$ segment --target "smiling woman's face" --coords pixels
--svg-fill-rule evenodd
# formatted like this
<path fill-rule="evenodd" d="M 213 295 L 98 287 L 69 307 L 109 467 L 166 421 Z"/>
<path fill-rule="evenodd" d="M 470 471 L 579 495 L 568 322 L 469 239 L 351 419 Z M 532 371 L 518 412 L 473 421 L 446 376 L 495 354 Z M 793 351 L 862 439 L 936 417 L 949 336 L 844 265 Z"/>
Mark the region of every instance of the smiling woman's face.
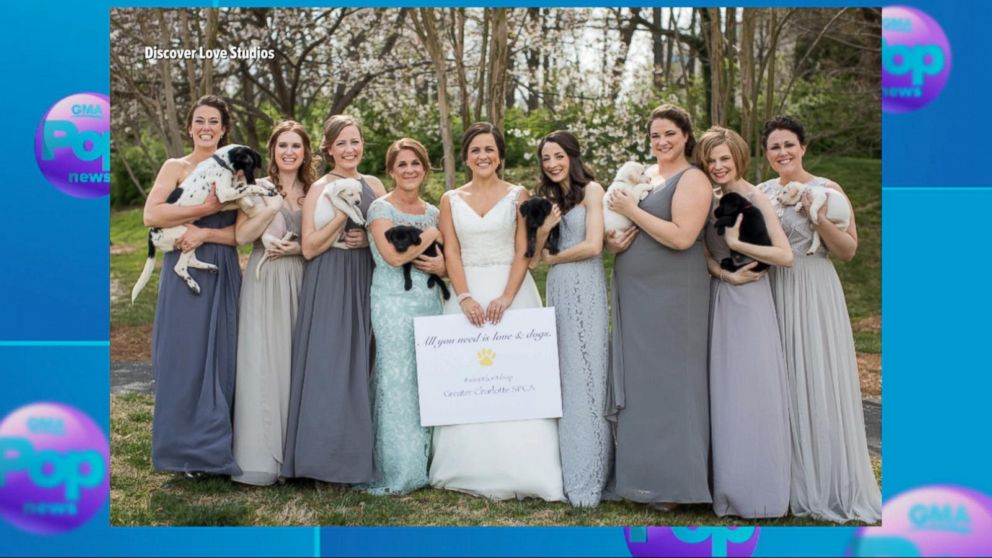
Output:
<path fill-rule="evenodd" d="M 475 136 L 471 141 L 468 148 L 465 162 L 472 172 L 472 176 L 477 176 L 481 178 L 492 176 L 496 171 L 500 164 L 500 160 L 498 148 L 494 136 L 488 133 L 483 133 Z"/>

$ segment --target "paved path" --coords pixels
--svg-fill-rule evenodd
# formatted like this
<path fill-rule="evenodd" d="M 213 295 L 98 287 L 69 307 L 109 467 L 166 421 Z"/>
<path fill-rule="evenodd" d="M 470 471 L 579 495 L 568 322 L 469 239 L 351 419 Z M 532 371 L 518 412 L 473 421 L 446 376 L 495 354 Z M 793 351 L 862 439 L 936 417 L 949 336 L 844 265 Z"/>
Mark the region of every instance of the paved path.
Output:
<path fill-rule="evenodd" d="M 111 366 L 111 394 L 136 393 L 152 393 L 152 375 L 150 361 L 112 361 Z M 881 454 L 881 403 L 865 400 L 863 404 L 868 445 L 872 455 L 877 456 Z"/>

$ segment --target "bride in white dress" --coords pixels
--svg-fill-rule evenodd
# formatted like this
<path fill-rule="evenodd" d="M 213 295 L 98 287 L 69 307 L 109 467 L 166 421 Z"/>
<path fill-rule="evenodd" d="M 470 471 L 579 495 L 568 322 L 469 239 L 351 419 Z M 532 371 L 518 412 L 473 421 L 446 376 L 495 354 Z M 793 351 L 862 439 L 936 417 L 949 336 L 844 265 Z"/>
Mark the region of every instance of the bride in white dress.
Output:
<path fill-rule="evenodd" d="M 441 200 L 440 226 L 444 237 L 447 270 L 456 294 L 445 305 L 444 314 L 463 313 L 472 325 L 499 322 L 505 310 L 542 307 L 539 292 L 529 272 L 524 254 L 526 242 L 523 221 L 517 210 L 518 204 L 529 198 L 526 190 L 503 181 L 498 175 L 505 153 L 503 138 L 498 129 L 487 123 L 478 123 L 467 129 L 462 139 L 461 156 L 472 173 L 472 181 L 458 189 L 447 193 Z M 536 497 L 551 501 L 564 501 L 556 419 L 543 419 L 444 426 L 434 428 L 434 452 L 429 474 L 431 485 L 494 499 Z"/>

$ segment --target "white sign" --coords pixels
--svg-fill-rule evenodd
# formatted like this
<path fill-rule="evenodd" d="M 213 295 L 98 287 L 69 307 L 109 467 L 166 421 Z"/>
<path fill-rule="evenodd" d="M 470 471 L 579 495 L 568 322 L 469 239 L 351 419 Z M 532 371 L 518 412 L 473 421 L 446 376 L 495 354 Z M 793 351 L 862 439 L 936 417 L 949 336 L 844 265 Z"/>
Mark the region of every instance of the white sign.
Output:
<path fill-rule="evenodd" d="M 498 325 L 487 324 L 481 328 L 472 325 L 463 314 L 414 318 L 421 422 L 423 426 L 445 425 L 562 417 L 561 394 L 555 314 L 553 307 L 507 311 Z"/>

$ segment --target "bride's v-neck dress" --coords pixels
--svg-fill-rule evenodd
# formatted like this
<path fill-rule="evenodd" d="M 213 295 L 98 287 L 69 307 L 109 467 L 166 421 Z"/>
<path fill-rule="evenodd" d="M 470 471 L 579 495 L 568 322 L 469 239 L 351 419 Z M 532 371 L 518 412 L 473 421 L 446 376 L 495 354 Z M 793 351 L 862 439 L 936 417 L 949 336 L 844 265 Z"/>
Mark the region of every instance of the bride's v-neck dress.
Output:
<path fill-rule="evenodd" d="M 435 487 L 465 492 L 493 499 L 536 497 L 551 501 L 564 501 L 556 419 L 517 421 L 445 426 L 434 428 L 434 453 L 430 468 L 430 483 Z M 474 298 L 484 309 L 494 299 L 501 295 L 507 283 L 513 258 L 516 224 L 517 198 L 523 190 L 520 186 L 514 188 L 487 213 L 481 217 L 454 191 L 448 193 L 454 225 L 461 251 L 462 262 L 468 287 Z M 535 308 L 543 306 L 536 285 L 528 272 L 509 309 Z M 461 314 L 462 310 L 454 295 L 444 306 L 444 314 Z"/>

